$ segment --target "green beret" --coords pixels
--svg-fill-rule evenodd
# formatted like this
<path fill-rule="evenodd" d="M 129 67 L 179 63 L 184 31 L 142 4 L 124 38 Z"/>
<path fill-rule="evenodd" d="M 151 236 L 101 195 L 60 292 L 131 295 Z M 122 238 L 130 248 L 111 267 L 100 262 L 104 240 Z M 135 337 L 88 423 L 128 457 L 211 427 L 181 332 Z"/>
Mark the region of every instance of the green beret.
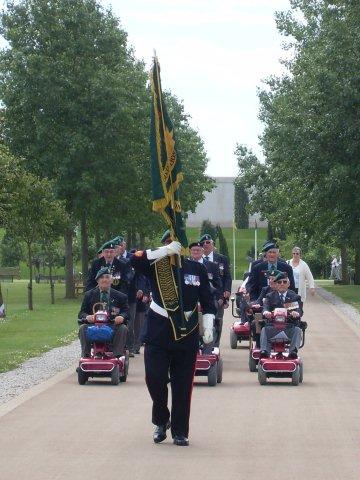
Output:
<path fill-rule="evenodd" d="M 114 240 L 113 238 L 112 240 L 108 240 L 110 241 L 104 243 L 102 247 L 102 250 L 109 249 L 115 249 L 117 245 L 115 241 Z"/>
<path fill-rule="evenodd" d="M 289 278 L 288 277 L 288 276 L 287 272 L 279 272 L 275 277 L 274 281 L 277 282 L 280 280 L 285 279 Z"/>
<path fill-rule="evenodd" d="M 269 269 L 269 270 L 265 272 L 265 275 L 268 279 L 271 276 L 276 277 L 278 274 L 283 273 L 278 270 L 274 269 Z"/>
<path fill-rule="evenodd" d="M 118 246 L 124 242 L 124 236 L 120 235 L 118 237 L 117 235 L 114 239 L 110 240 L 117 246 Z"/>
<path fill-rule="evenodd" d="M 111 274 L 111 273 L 108 267 L 104 267 L 100 268 L 95 277 L 95 280 L 97 280 L 102 276 L 106 274 Z"/>
<path fill-rule="evenodd" d="M 202 243 L 206 240 L 210 240 L 214 241 L 213 240 L 210 234 L 204 234 L 199 240 L 200 243 Z"/>
<path fill-rule="evenodd" d="M 98 248 L 97 254 L 101 254 L 104 248 L 103 244 L 99 249 Z"/>
<path fill-rule="evenodd" d="M 161 243 L 165 243 L 171 236 L 171 233 L 169 229 L 167 230 L 163 233 L 163 234 L 161 238 Z"/>
<path fill-rule="evenodd" d="M 188 248 L 191 249 L 193 247 L 202 247 L 202 243 L 201 245 L 200 241 L 196 242 L 193 242 L 189 244 Z"/>
<path fill-rule="evenodd" d="M 276 243 L 272 241 L 268 241 L 263 245 L 262 252 L 266 252 L 271 249 L 277 249 L 278 247 Z"/>

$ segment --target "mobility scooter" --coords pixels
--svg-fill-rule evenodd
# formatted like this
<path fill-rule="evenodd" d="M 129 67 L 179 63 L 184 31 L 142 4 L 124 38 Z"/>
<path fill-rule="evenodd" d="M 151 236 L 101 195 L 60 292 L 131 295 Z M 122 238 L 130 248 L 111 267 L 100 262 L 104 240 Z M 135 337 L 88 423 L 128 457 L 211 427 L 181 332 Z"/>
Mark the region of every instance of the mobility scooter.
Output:
<path fill-rule="evenodd" d="M 288 324 L 289 316 L 289 310 L 285 308 L 276 308 L 272 313 L 272 318 L 271 325 L 278 329 L 279 333 L 274 336 L 271 340 L 272 349 L 269 357 L 259 359 L 258 370 L 258 380 L 261 385 L 267 384 L 267 379 L 272 377 L 279 378 L 290 378 L 292 385 L 296 386 L 303 382 L 303 361 L 299 356 L 296 358 L 289 358 L 289 347 L 290 340 L 287 336 L 284 330 Z M 300 327 L 302 331 L 302 341 L 300 347 L 301 349 L 305 343 L 305 331 L 307 326 L 306 322 L 300 321 Z"/>
<path fill-rule="evenodd" d="M 77 370 L 79 384 L 84 385 L 90 377 L 110 377 L 112 385 L 117 385 L 121 382 L 126 382 L 129 368 L 129 358 L 127 350 L 125 355 L 118 358 L 114 356 L 111 350 L 112 329 L 109 325 L 109 315 L 102 303 L 98 303 L 93 306 L 93 313 L 95 317 L 94 324 L 87 329 L 87 334 L 93 345 L 90 358 L 80 358 Z"/>
<path fill-rule="evenodd" d="M 235 297 L 231 297 L 232 307 L 232 316 L 238 320 L 233 322 L 230 328 L 230 345 L 231 349 L 237 349 L 237 345 L 243 341 L 249 341 L 251 344 L 251 337 L 250 324 L 251 320 L 249 317 L 251 307 L 248 303 L 245 297 L 243 292 L 236 292 Z M 235 299 L 236 301 L 236 310 L 235 307 Z"/>

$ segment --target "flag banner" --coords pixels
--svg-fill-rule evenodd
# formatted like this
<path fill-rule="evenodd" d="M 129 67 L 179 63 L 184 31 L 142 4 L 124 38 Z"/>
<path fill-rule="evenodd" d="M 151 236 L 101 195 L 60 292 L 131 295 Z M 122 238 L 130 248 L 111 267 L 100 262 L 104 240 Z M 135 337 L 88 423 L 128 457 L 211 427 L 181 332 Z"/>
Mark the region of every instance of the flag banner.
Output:
<path fill-rule="evenodd" d="M 162 92 L 160 74 L 160 66 L 157 58 L 155 56 L 150 75 L 152 97 L 151 110 L 150 138 L 151 160 L 152 197 L 153 203 L 153 210 L 162 214 L 174 238 L 178 240 L 185 249 L 188 245 L 185 227 L 185 223 L 182 216 L 179 194 L 179 186 L 183 179 L 181 163 L 176 150 L 173 125 L 167 111 Z"/>

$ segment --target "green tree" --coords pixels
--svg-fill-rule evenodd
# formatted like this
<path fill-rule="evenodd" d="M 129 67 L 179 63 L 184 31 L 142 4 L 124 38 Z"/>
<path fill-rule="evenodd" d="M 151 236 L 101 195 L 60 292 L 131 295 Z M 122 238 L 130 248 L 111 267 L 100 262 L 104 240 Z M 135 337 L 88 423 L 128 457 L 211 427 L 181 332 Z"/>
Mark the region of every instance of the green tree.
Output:
<path fill-rule="evenodd" d="M 229 253 L 227 242 L 225 237 L 222 231 L 222 229 L 220 225 L 218 225 L 216 226 L 218 241 L 219 239 L 219 250 L 221 254 L 227 256 L 225 257 L 230 258 Z"/>
<path fill-rule="evenodd" d="M 208 219 L 207 219 L 203 221 L 201 226 L 200 237 L 204 235 L 205 234 L 210 234 L 215 243 L 218 233 L 216 226 L 212 224 L 210 220 Z"/>
<path fill-rule="evenodd" d="M 41 179 L 30 173 L 24 172 L 16 179 L 16 195 L 12 203 L 8 207 L 6 219 L 6 228 L 11 236 L 25 243 L 27 252 L 27 258 L 29 269 L 28 300 L 28 306 L 29 310 L 33 310 L 33 296 L 32 292 L 33 280 L 33 261 L 34 245 L 44 238 L 51 239 L 56 239 L 64 229 L 67 219 L 64 208 L 62 203 L 54 197 L 52 185 L 47 179 Z"/>
<path fill-rule="evenodd" d="M 5 232 L 0 245 L 1 261 L 1 265 L 5 267 L 10 266 L 19 266 L 20 261 L 23 260 L 24 257 L 22 245 L 19 240 L 13 237 L 7 232 Z"/>
<path fill-rule="evenodd" d="M 142 65 L 134 59 L 133 53 L 127 45 L 127 37 L 118 20 L 110 11 L 105 11 L 96 0 L 23 0 L 19 2 L 10 2 L 1 17 L 2 33 L 8 45 L 2 52 L 0 58 L 0 95 L 5 106 L 3 136 L 13 152 L 25 158 L 27 167 L 33 174 L 53 180 L 57 197 L 64 200 L 68 213 L 72 216 L 74 228 L 80 221 L 81 232 L 84 237 L 83 248 L 84 265 L 87 264 L 87 229 L 90 221 L 108 224 L 109 211 L 116 209 L 116 214 L 122 213 L 130 200 L 129 187 L 135 168 L 135 162 L 145 138 L 139 119 L 144 113 L 143 101 L 147 78 Z M 73 296 L 72 240 L 74 229 L 70 228 L 65 234 L 67 280 L 67 296 Z"/>

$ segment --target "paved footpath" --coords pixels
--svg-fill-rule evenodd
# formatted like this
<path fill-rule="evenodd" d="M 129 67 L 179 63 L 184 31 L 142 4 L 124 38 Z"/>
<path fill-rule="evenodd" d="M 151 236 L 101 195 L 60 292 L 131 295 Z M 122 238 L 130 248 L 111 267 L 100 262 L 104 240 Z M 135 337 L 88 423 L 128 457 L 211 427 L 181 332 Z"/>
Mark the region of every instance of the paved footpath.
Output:
<path fill-rule="evenodd" d="M 282 381 L 259 386 L 256 374 L 248 371 L 247 363 L 248 349 L 229 350 L 228 326 L 231 322 L 230 310 L 226 312 L 222 343 L 224 366 L 224 382 L 214 388 L 207 387 L 202 379 L 194 386 L 190 439 L 191 444 L 188 448 L 173 446 L 170 439 L 159 445 L 153 444 L 150 417 L 150 403 L 144 381 L 143 355 L 132 360 L 128 383 L 113 387 L 106 381 L 92 382 L 85 386 L 78 386 L 74 369 L 68 370 L 10 402 L 0 407 L 0 480 L 105 479 L 149 480 L 236 479 L 326 479 L 357 480 L 360 476 L 360 371 L 358 355 L 360 345 L 359 332 L 337 309 L 317 296 L 307 302 L 305 319 L 309 322 L 307 343 L 302 352 L 304 360 L 304 383 L 296 388 Z"/>

